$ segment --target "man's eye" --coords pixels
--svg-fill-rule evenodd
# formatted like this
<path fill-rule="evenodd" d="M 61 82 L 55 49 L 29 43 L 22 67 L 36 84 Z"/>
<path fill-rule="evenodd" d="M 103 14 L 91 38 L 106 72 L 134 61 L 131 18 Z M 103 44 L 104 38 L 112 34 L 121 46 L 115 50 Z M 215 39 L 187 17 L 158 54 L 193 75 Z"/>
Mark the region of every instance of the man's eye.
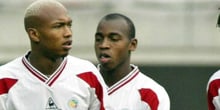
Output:
<path fill-rule="evenodd" d="M 63 26 L 61 25 L 57 25 L 53 26 L 55 28 L 59 28 Z"/>
<path fill-rule="evenodd" d="M 116 41 L 120 40 L 117 38 L 111 38 L 111 40 Z"/>
<path fill-rule="evenodd" d="M 72 27 L 72 23 L 70 23 L 66 25 L 69 27 Z"/>
<path fill-rule="evenodd" d="M 100 36 L 95 36 L 95 40 L 96 42 L 100 42 L 103 38 Z"/>
<path fill-rule="evenodd" d="M 111 40 L 113 41 L 117 41 L 121 39 L 116 35 L 115 36 L 111 36 Z"/>
<path fill-rule="evenodd" d="M 101 41 L 101 38 L 95 38 L 96 43 L 97 42 Z"/>

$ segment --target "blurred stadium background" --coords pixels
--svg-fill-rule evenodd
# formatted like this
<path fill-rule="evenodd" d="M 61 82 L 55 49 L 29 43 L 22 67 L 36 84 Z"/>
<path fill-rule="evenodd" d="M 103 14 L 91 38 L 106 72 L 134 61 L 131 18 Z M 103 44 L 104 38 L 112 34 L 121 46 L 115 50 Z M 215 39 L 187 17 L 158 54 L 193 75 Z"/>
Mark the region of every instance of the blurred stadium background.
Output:
<path fill-rule="evenodd" d="M 139 40 L 137 50 L 132 53 L 132 63 L 139 65 L 142 72 L 156 80 L 165 87 L 169 94 L 171 99 L 171 110 L 207 110 L 206 97 L 206 87 L 209 77 L 220 68 L 220 32 L 216 25 L 220 4 L 220 0 L 116 0 L 59 0 L 69 9 L 71 17 L 73 18 L 73 36 L 74 44 L 70 54 L 82 58 L 87 59 L 96 64 L 97 63 L 93 47 L 94 35 L 98 21 L 105 15 L 109 13 L 115 12 L 124 14 L 131 18 L 136 26 L 137 31 L 136 36 Z M 0 64 L 4 64 L 9 61 L 17 57 L 22 55 L 29 50 L 29 41 L 23 26 L 23 20 L 25 8 L 34 0 L 0 0 Z"/>

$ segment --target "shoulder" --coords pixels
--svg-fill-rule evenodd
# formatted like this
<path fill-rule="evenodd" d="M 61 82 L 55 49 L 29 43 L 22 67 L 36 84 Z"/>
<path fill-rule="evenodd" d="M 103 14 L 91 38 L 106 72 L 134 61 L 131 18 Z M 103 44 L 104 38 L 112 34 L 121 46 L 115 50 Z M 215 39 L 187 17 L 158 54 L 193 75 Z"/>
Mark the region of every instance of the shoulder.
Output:
<path fill-rule="evenodd" d="M 140 80 L 138 81 L 142 82 L 143 86 L 143 87 L 150 88 L 154 91 L 158 92 L 162 92 L 166 93 L 166 91 L 164 87 L 159 83 L 150 77 L 146 75 L 141 72 L 139 74 L 139 78 Z"/>
<path fill-rule="evenodd" d="M 218 105 L 219 100 L 218 102 L 219 96 L 220 82 L 220 70 L 219 70 L 215 72 L 210 78 L 208 82 L 207 86 L 206 90 L 207 88 L 207 94 L 208 104 L 209 108 L 214 108 L 214 105 L 212 104 L 217 103 Z"/>
<path fill-rule="evenodd" d="M 208 82 L 207 86 L 206 90 L 207 88 L 207 92 L 210 88 L 220 88 L 220 70 L 217 71 L 210 77 Z"/>
<path fill-rule="evenodd" d="M 168 94 L 165 88 L 160 84 L 148 76 L 140 72 L 138 76 L 139 77 L 138 82 L 139 80 L 139 86 L 141 86 L 137 88 L 139 88 L 139 92 L 140 92 L 142 98 L 148 100 L 146 101 L 150 103 L 152 102 L 147 99 L 151 99 L 157 102 L 158 102 L 158 106 L 161 110 L 161 108 L 166 108 L 168 109 L 170 105 L 170 99 Z M 150 94 L 152 95 L 147 95 Z M 147 97 L 142 97 L 145 96 Z"/>
<path fill-rule="evenodd" d="M 90 61 L 76 57 L 72 56 L 68 55 L 70 56 L 67 56 L 68 61 L 73 64 L 78 65 L 87 65 L 92 66 L 90 65 L 94 66 L 91 61 Z"/>
<path fill-rule="evenodd" d="M 143 73 L 139 70 L 138 66 L 132 64 L 131 66 L 135 69 L 132 70 L 137 72 L 132 72 L 134 73 L 138 72 L 138 74 L 136 78 L 136 79 L 137 82 L 135 82 L 142 86 L 153 88 L 156 87 L 162 87 L 160 84 L 153 79 L 151 77 L 147 76 L 148 75 Z"/>
<path fill-rule="evenodd" d="M 105 84 L 103 79 L 100 73 L 96 67 L 93 63 L 87 60 L 81 59 L 73 56 L 69 56 L 67 57 L 68 69 L 74 70 L 75 73 L 77 77 L 78 77 L 86 82 L 91 86 L 94 87 L 101 84 L 104 87 Z"/>
<path fill-rule="evenodd" d="M 20 58 L 17 58 L 1 66 L 0 67 L 0 78 L 6 77 L 10 77 L 14 76 L 17 72 L 23 68 L 22 65 L 23 67 L 22 61 L 22 57 L 18 57 Z"/>
<path fill-rule="evenodd" d="M 135 79 L 135 83 L 137 87 L 138 85 L 138 88 L 146 88 L 150 89 L 156 93 L 159 94 L 167 94 L 167 93 L 164 87 L 156 81 L 150 77 L 143 73 L 137 68 L 139 67 L 132 64 L 131 66 L 135 69 L 134 70 L 138 71 L 138 74 L 136 78 Z"/>
<path fill-rule="evenodd" d="M 11 65 L 20 64 L 22 62 L 22 58 L 24 57 L 19 57 L 17 58 L 16 58 L 6 63 L 1 66 L 0 67 L 3 67 Z"/>
<path fill-rule="evenodd" d="M 207 86 L 207 91 L 209 92 L 218 90 L 220 87 L 220 70 L 219 70 L 215 72 L 209 79 Z"/>
<path fill-rule="evenodd" d="M 72 56 L 68 56 L 67 59 L 67 67 L 68 65 L 67 69 L 68 68 L 75 71 L 76 74 L 89 73 L 91 73 L 95 75 L 99 75 L 99 72 L 96 67 L 93 63 L 87 60 L 86 60 Z"/>
<path fill-rule="evenodd" d="M 137 74 L 137 78 L 136 80 L 138 85 L 136 86 L 140 86 L 137 88 L 145 88 L 150 89 L 157 94 L 163 95 L 166 94 L 168 95 L 167 92 L 163 86 L 158 82 L 152 78 L 143 73 L 139 70 L 137 66 L 133 65 L 132 65 L 133 67 L 138 69 L 139 71 L 138 76 Z"/>
<path fill-rule="evenodd" d="M 215 80 L 220 79 L 220 70 L 216 71 L 211 77 L 210 76 L 209 83 Z"/>

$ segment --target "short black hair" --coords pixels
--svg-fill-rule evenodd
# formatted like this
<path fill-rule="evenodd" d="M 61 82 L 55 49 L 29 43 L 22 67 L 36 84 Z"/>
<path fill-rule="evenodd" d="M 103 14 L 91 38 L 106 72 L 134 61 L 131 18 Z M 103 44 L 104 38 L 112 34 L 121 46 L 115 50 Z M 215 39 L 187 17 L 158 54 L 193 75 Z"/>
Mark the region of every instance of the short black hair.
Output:
<path fill-rule="evenodd" d="M 121 18 L 125 20 L 127 22 L 129 29 L 129 34 L 128 32 L 129 38 L 130 39 L 135 38 L 135 27 L 131 19 L 124 15 L 117 13 L 111 13 L 107 15 L 102 18 L 102 20 L 109 20 Z"/>

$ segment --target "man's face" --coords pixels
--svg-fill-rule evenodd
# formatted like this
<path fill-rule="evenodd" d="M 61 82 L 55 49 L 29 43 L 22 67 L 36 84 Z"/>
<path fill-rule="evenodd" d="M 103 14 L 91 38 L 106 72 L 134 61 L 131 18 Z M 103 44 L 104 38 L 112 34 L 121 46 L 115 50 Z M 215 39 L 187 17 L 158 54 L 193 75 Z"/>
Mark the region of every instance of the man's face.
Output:
<path fill-rule="evenodd" d="M 117 19 L 113 20 L 105 20 L 101 21 L 97 29 L 95 36 L 95 48 L 96 56 L 98 60 L 102 67 L 109 70 L 113 69 L 122 65 L 126 62 L 129 62 L 130 60 L 130 51 L 134 48 L 130 41 L 128 37 L 128 26 L 125 20 L 123 19 Z"/>
<path fill-rule="evenodd" d="M 38 44 L 39 48 L 39 51 L 43 52 L 44 55 L 52 56 L 54 57 L 58 57 L 62 56 L 63 57 L 67 55 L 72 46 L 72 32 L 71 28 L 72 22 L 71 18 L 68 16 L 67 12 L 64 8 L 51 6 L 52 7 L 47 7 L 44 12 L 41 12 L 40 19 L 41 23 L 42 23 L 37 29 L 39 33 L 39 40 Z"/>

